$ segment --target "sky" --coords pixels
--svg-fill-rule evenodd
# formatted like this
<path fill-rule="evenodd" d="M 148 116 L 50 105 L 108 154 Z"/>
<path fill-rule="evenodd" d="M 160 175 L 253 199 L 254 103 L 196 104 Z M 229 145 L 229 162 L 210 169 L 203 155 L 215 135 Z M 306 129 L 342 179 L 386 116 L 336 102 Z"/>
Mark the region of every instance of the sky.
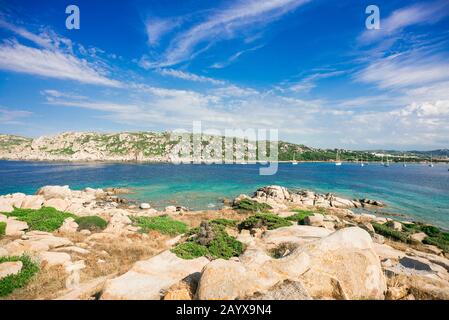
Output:
<path fill-rule="evenodd" d="M 193 121 L 201 121 L 203 129 L 250 129 L 278 129 L 281 140 L 324 148 L 424 150 L 449 147 L 449 0 L 402 1 L 326 0 L 206 0 L 122 1 L 88 0 L 54 1 L 0 0 L 0 132 L 34 137 L 70 131 L 95 131 L 99 132 L 191 130 Z M 66 6 L 78 5 L 80 13 L 80 29 L 66 29 Z M 369 15 L 364 10 L 373 3 L 380 9 L 380 29 L 367 29 L 365 22 Z"/>

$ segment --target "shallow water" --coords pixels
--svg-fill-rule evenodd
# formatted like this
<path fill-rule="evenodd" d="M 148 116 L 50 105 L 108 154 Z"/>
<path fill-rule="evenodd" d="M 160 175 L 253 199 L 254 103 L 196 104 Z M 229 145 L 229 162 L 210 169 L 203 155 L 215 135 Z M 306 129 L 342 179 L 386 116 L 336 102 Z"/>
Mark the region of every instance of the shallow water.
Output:
<path fill-rule="evenodd" d="M 259 176 L 259 165 L 198 165 L 89 163 L 59 163 L 0 161 L 0 194 L 19 192 L 30 194 L 35 193 L 38 188 L 44 185 L 69 185 L 73 190 L 88 187 L 131 187 L 136 192 L 128 197 L 138 200 L 150 202 L 155 208 L 173 204 L 183 205 L 193 209 L 217 208 L 221 206 L 223 198 L 232 198 L 242 193 L 251 193 L 259 187 L 274 184 L 300 189 L 310 189 L 321 192 L 331 192 L 349 198 L 371 198 L 386 202 L 389 206 L 383 210 L 387 213 L 403 214 L 408 218 L 431 223 L 449 229 L 449 173 L 447 165 L 436 165 L 432 168 L 419 164 L 410 164 L 405 168 L 400 164 L 393 164 L 389 167 L 372 164 L 362 167 L 356 164 L 343 164 L 340 168 L 331 163 L 301 163 L 295 166 L 285 163 L 279 165 L 278 174 L 271 176 Z"/>

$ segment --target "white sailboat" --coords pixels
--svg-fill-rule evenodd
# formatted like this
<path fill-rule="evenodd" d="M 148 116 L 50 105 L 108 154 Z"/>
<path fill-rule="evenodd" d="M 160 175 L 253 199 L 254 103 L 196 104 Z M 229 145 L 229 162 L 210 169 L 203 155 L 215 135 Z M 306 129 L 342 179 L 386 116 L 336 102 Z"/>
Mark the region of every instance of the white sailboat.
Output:
<path fill-rule="evenodd" d="M 385 164 L 384 165 L 385 167 L 389 167 L 390 165 L 390 161 L 387 155 L 387 160 Z"/>
<path fill-rule="evenodd" d="M 403 156 L 403 167 L 407 167 L 407 165 L 405 161 L 405 153 Z"/>
<path fill-rule="evenodd" d="M 340 166 L 342 165 L 342 161 L 341 163 L 339 155 L 339 150 L 337 150 L 336 160 L 335 164 L 336 166 Z"/>
<path fill-rule="evenodd" d="M 361 156 L 360 165 L 362 167 L 364 167 L 365 163 L 364 165 L 363 156 L 364 155 Z"/>
<path fill-rule="evenodd" d="M 431 156 L 429 167 L 434 167 L 433 160 L 432 162 L 433 158 L 432 160 L 432 153 Z"/>
<path fill-rule="evenodd" d="M 384 166 L 383 155 L 382 153 L 381 164 L 383 166 Z"/>

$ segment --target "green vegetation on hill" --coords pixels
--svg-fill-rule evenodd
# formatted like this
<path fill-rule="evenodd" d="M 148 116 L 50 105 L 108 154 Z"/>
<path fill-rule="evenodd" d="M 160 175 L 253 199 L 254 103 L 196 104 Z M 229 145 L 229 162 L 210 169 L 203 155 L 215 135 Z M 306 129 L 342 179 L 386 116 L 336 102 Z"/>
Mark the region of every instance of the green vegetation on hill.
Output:
<path fill-rule="evenodd" d="M 309 216 L 313 216 L 315 214 L 311 211 L 305 210 L 292 210 L 296 213 L 295 214 L 286 218 L 286 219 L 290 221 L 294 221 L 298 223 L 299 224 L 303 224 L 305 217 Z"/>
<path fill-rule="evenodd" d="M 6 262 L 12 262 L 21 261 L 23 265 L 22 269 L 19 273 L 15 275 L 11 275 L 7 276 L 0 280 L 0 298 L 8 295 L 16 289 L 24 287 L 39 270 L 38 264 L 34 262 L 27 256 L 23 256 L 19 257 L 13 256 L 15 257 L 0 257 L 0 264 Z"/>
<path fill-rule="evenodd" d="M 141 228 L 143 232 L 148 232 L 151 230 L 155 230 L 160 232 L 164 234 L 175 235 L 184 233 L 188 231 L 188 228 L 186 224 L 180 221 L 175 220 L 168 216 L 159 216 L 155 217 L 131 217 L 135 225 Z"/>
<path fill-rule="evenodd" d="M 61 227 L 65 219 L 70 217 L 75 218 L 77 217 L 70 213 L 62 212 L 50 207 L 44 207 L 38 210 L 14 208 L 14 211 L 10 213 L 3 213 L 9 216 L 17 217 L 17 219 L 25 222 L 28 224 L 29 230 L 36 230 L 48 232 L 52 232 Z"/>

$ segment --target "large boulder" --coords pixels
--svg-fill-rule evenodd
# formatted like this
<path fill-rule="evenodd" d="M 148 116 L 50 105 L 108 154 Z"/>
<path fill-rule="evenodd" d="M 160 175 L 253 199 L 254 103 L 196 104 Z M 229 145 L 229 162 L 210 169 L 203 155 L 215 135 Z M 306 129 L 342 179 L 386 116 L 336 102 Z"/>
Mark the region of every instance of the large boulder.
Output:
<path fill-rule="evenodd" d="M 6 222 L 7 223 L 6 227 L 5 234 L 9 236 L 19 236 L 23 234 L 25 229 L 26 230 L 27 230 L 29 226 L 26 222 L 17 220 L 14 218 L 8 218 Z"/>
<path fill-rule="evenodd" d="M 59 265 L 63 265 L 70 262 L 72 257 L 68 254 L 63 252 L 41 252 L 39 256 L 40 263 L 45 266 L 50 267 Z"/>
<path fill-rule="evenodd" d="M 289 201 L 291 200 L 291 196 L 288 190 L 284 187 L 273 185 L 272 186 L 268 186 L 261 188 L 258 189 L 255 194 L 254 197 L 262 200 L 268 200 L 270 199 L 276 202 L 280 202 Z"/>
<path fill-rule="evenodd" d="M 324 226 L 324 216 L 321 214 L 315 214 L 311 216 L 306 216 L 304 219 L 304 224 L 310 226 L 320 227 Z"/>
<path fill-rule="evenodd" d="M 36 196 L 26 196 L 22 202 L 21 207 L 23 209 L 32 209 L 36 210 L 41 209 L 45 199 L 43 196 L 38 195 Z"/>
<path fill-rule="evenodd" d="M 0 280 L 8 276 L 17 274 L 22 270 L 23 264 L 21 261 L 15 261 L 13 262 L 6 262 L 0 263 Z"/>
<path fill-rule="evenodd" d="M 164 252 L 147 260 L 137 262 L 128 272 L 114 279 L 107 281 L 101 299 L 106 300 L 160 300 L 163 291 L 187 277 L 202 270 L 209 260 L 203 257 L 190 260 L 185 260 L 178 257 L 170 251 L 164 251 Z"/>
<path fill-rule="evenodd" d="M 70 204 L 70 202 L 64 199 L 56 198 L 51 198 L 53 199 L 46 200 L 43 204 L 44 207 L 51 207 L 56 209 L 57 210 L 62 211 L 66 211 Z"/>
<path fill-rule="evenodd" d="M 218 299 L 223 300 L 229 300 L 248 297 L 258 293 L 265 293 L 279 282 L 289 279 L 297 279 L 300 275 L 306 271 L 309 266 L 309 258 L 307 253 L 296 251 L 290 255 L 280 259 L 275 259 L 268 256 L 261 250 L 256 247 L 252 246 L 240 257 L 240 261 L 226 260 L 219 259 L 211 262 L 204 269 L 199 284 L 197 292 L 197 297 L 202 300 Z"/>
<path fill-rule="evenodd" d="M 14 210 L 13 206 L 11 202 L 11 199 L 4 198 L 0 198 L 0 212 L 10 213 L 11 212 Z"/>
<path fill-rule="evenodd" d="M 322 227 L 307 226 L 301 225 L 292 225 L 294 226 L 284 227 L 280 228 L 266 231 L 262 236 L 262 240 L 266 245 L 271 246 L 275 246 L 279 245 L 283 243 L 290 243 L 298 245 L 308 242 L 317 240 L 327 236 L 332 232 Z"/>
<path fill-rule="evenodd" d="M 304 246 L 304 250 L 311 256 L 310 269 L 299 278 L 301 280 L 312 297 L 322 299 L 383 299 L 386 288 L 386 281 L 382 271 L 379 259 L 373 248 L 372 240 L 369 234 L 363 229 L 356 227 L 350 227 L 335 232 L 329 236 L 318 241 L 309 243 Z"/>
<path fill-rule="evenodd" d="M 39 189 L 37 193 L 35 194 L 43 196 L 46 200 L 53 199 L 58 198 L 56 199 L 61 199 L 70 198 L 72 193 L 68 185 L 64 186 L 45 186 Z"/>
<path fill-rule="evenodd" d="M 330 203 L 332 207 L 341 208 L 354 208 L 355 206 L 353 202 L 353 201 L 346 199 L 338 197 L 332 197 L 330 201 Z"/>

